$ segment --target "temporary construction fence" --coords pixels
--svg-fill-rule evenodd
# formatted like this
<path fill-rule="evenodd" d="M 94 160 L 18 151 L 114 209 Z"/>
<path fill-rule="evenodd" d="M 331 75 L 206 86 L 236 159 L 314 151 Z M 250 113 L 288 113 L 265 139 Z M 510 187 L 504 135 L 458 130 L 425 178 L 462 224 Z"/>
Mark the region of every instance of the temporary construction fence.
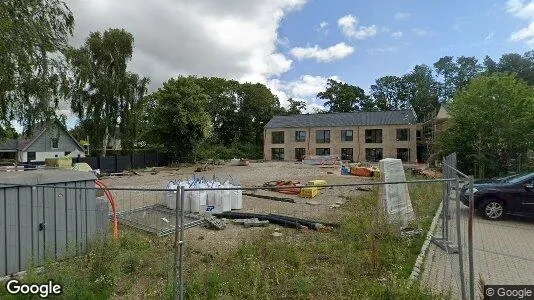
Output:
<path fill-rule="evenodd" d="M 477 213 L 474 200 L 474 181 L 473 176 L 469 176 L 456 169 L 456 154 L 452 154 L 444 158 L 442 165 L 444 179 L 449 179 L 444 186 L 444 197 L 440 218 L 433 241 L 436 246 L 430 247 L 426 259 L 422 283 L 436 292 L 450 294 L 455 298 L 462 299 L 478 299 L 485 296 L 487 285 L 512 285 L 531 284 L 534 280 L 534 224 L 529 220 L 513 217 L 508 217 L 503 220 L 488 220 Z M 515 201 L 522 201 L 524 206 L 526 200 L 519 197 Z"/>
<path fill-rule="evenodd" d="M 333 219 L 343 215 L 342 210 L 336 202 L 348 201 L 349 197 L 363 193 L 371 186 L 379 186 L 403 184 L 441 183 L 442 179 L 407 181 L 409 180 L 397 181 L 391 178 L 384 181 L 369 179 L 363 182 L 342 184 L 321 184 L 321 192 L 324 198 L 317 197 L 313 199 L 301 198 L 297 195 L 286 195 L 293 198 L 296 203 L 264 199 L 255 196 L 260 196 L 273 195 L 277 191 L 288 187 L 274 186 L 258 186 L 244 187 L 231 180 L 207 180 L 191 178 L 186 180 L 176 180 L 161 189 L 123 188 L 111 187 L 107 189 L 113 196 L 116 202 L 118 210 L 117 215 L 121 224 L 125 224 L 155 233 L 159 235 L 166 235 L 174 233 L 174 281 L 175 295 L 177 299 L 183 299 L 183 275 L 185 260 L 184 248 L 185 242 L 185 230 L 201 224 L 204 220 L 192 216 L 203 214 L 193 212 L 197 207 L 197 199 L 199 211 L 203 204 L 202 199 L 206 200 L 206 210 L 210 204 L 219 205 L 220 209 L 214 209 L 207 212 L 219 211 L 224 214 L 230 203 L 230 211 L 261 215 L 270 215 L 274 219 L 283 220 L 287 224 L 310 224 L 306 228 L 315 229 L 314 224 L 320 223 L 329 224 Z M 97 194 L 101 193 L 101 189 L 93 186 L 79 187 L 66 186 L 61 188 L 67 191 L 91 191 Z M 29 186 L 46 189 L 52 189 L 57 187 L 36 184 Z"/>

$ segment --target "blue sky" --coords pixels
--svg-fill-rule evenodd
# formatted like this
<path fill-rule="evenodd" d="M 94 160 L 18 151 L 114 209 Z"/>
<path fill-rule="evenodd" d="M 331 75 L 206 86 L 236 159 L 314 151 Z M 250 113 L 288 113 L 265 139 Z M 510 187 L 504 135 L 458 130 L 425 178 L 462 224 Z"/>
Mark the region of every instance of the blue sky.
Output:
<path fill-rule="evenodd" d="M 431 65 L 441 57 L 447 55 L 458 56 L 462 55 L 478 57 L 481 61 L 486 54 L 497 60 L 503 53 L 516 52 L 522 53 L 531 49 L 526 43 L 509 41 L 511 33 L 525 26 L 525 21 L 510 14 L 504 1 L 371 1 L 354 1 L 344 0 L 336 1 L 314 0 L 307 3 L 302 9 L 290 13 L 281 23 L 279 34 L 286 41 L 287 45 L 278 45 L 281 52 L 286 53 L 293 47 L 304 47 L 317 45 L 321 48 L 327 48 L 340 42 L 344 42 L 354 48 L 354 52 L 342 59 L 330 62 L 318 62 L 313 59 L 296 60 L 291 70 L 281 76 L 283 80 L 289 81 L 294 80 L 303 74 L 312 74 L 324 76 L 338 75 L 343 81 L 358 85 L 367 91 L 376 78 L 387 75 L 401 75 L 411 70 L 415 64 L 426 64 Z M 364 39 L 351 39 L 344 35 L 337 21 L 345 15 L 353 15 L 358 21 L 358 25 L 367 26 L 376 25 L 377 33 Z M 328 22 L 327 26 L 320 29 L 320 22 Z"/>
<path fill-rule="evenodd" d="M 443 1 L 403 0 L 372 1 L 326 0 L 130 0 L 69 0 L 68 4 L 74 13 L 76 25 L 70 44 L 80 46 L 91 31 L 103 31 L 109 28 L 122 28 L 132 33 L 135 39 L 133 58 L 129 65 L 129 70 L 151 78 L 150 92 L 155 90 L 168 79 L 181 75 L 214 76 L 248 82 L 264 83 L 279 98 L 282 105 L 287 106 L 289 97 L 307 102 L 309 111 L 322 107 L 323 102 L 316 99 L 317 93 L 325 89 L 327 79 L 332 78 L 359 86 L 367 91 L 377 78 L 388 75 L 403 75 L 419 64 L 431 65 L 443 56 L 475 56 L 481 61 L 486 54 L 497 60 L 503 54 L 512 52 L 523 53 L 534 47 L 534 0 Z M 69 128 L 77 122 L 66 100 L 57 112 L 68 116 Z"/>

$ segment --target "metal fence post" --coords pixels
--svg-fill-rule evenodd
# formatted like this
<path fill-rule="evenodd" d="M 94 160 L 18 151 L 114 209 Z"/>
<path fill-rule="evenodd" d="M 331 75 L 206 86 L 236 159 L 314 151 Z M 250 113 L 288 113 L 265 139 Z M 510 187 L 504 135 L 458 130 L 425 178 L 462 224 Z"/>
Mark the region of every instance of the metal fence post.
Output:
<path fill-rule="evenodd" d="M 469 207 L 468 230 L 468 245 L 469 267 L 469 279 L 470 299 L 473 300 L 475 299 L 475 280 L 474 276 L 473 243 L 473 236 L 474 202 L 473 187 L 474 183 L 474 179 L 472 175 L 469 178 Z"/>
<path fill-rule="evenodd" d="M 460 191 L 458 174 L 455 174 L 456 179 L 455 184 L 456 211 L 456 222 L 457 240 L 459 259 L 460 280 L 461 298 L 462 300 L 466 300 L 465 289 L 465 280 L 463 260 L 463 254 L 461 238 L 461 233 L 460 210 Z"/>
<path fill-rule="evenodd" d="M 174 244 L 174 253 L 173 276 L 173 291 L 174 299 L 179 299 L 179 281 L 180 283 L 179 277 L 178 266 L 180 262 L 180 254 L 179 250 L 180 238 L 178 229 L 180 225 L 180 217 L 181 215 L 179 210 L 181 201 L 181 193 L 182 191 L 180 187 L 177 187 L 176 194 L 175 217 L 175 221 Z"/>
<path fill-rule="evenodd" d="M 179 269 L 179 277 L 180 281 L 179 292 L 179 298 L 180 300 L 184 299 L 183 278 L 183 274 L 184 270 L 183 266 L 184 260 L 184 253 L 183 249 L 184 245 L 184 227 L 185 209 L 184 211 L 185 196 L 184 187 L 180 185 L 180 230 L 179 253 L 180 256 L 179 261 L 180 262 Z"/>

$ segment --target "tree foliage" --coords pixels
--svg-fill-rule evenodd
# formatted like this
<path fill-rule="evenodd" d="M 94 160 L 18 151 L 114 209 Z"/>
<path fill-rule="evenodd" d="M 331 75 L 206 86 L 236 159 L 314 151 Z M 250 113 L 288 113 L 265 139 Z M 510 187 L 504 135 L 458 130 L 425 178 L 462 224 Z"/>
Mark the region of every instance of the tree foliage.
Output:
<path fill-rule="evenodd" d="M 286 110 L 285 114 L 288 115 L 295 115 L 302 114 L 302 113 L 306 108 L 306 102 L 304 101 L 294 100 L 293 98 L 289 98 L 288 100 L 289 104 L 289 108 Z"/>
<path fill-rule="evenodd" d="M 383 76 L 385 77 L 378 78 L 371 87 L 371 96 L 378 110 L 400 110 L 405 109 L 409 106 L 408 99 L 408 86 L 404 79 L 405 78 L 394 76 Z"/>
<path fill-rule="evenodd" d="M 0 4 L 0 121 L 5 125 L 15 118 L 29 131 L 39 121 L 52 119 L 60 101 L 67 88 L 66 82 L 64 60 L 61 52 L 67 47 L 68 38 L 72 35 L 74 24 L 74 17 L 64 1 L 54 0 L 39 0 L 27 1 L 3 0 Z"/>
<path fill-rule="evenodd" d="M 486 175 L 492 176 L 507 170 L 508 161 L 511 156 L 526 152 L 526 150 L 534 148 L 534 91 L 522 80 L 513 75 L 496 73 L 491 75 L 483 75 L 476 78 L 463 90 L 457 93 L 450 106 L 450 128 L 442 135 L 440 143 L 445 155 L 456 151 L 459 155 L 460 168 L 473 172 L 475 165 L 484 167 Z"/>
<path fill-rule="evenodd" d="M 175 155 L 175 159 L 188 156 L 209 134 L 212 127 L 210 116 L 206 110 L 206 107 L 209 102 L 209 97 L 200 86 L 196 84 L 194 78 L 181 76 L 175 79 L 171 79 L 164 83 L 162 87 L 148 97 L 147 101 L 148 115 L 150 121 L 146 139 L 151 143 L 161 145 Z"/>
<path fill-rule="evenodd" d="M 416 65 L 412 71 L 404 76 L 403 79 L 407 87 L 408 102 L 413 108 L 416 114 L 418 122 L 421 122 L 430 118 L 434 117 L 439 105 L 438 100 L 438 90 L 437 83 L 432 74 L 432 70 L 426 65 Z"/>
<path fill-rule="evenodd" d="M 337 81 L 333 79 L 328 79 L 327 83 L 326 90 L 317 94 L 317 98 L 327 101 L 323 104 L 329 108 L 329 112 L 349 112 L 365 110 L 373 110 L 374 106 L 370 103 L 369 98 L 360 87 Z"/>
<path fill-rule="evenodd" d="M 120 121 L 126 120 L 129 125 L 133 124 L 127 120 L 135 114 L 128 112 L 136 107 L 136 102 L 140 100 L 146 91 L 148 79 L 140 77 L 136 74 L 127 71 L 127 65 L 132 56 L 134 39 L 131 34 L 122 29 L 109 29 L 102 33 L 93 31 L 79 49 L 68 49 L 67 57 L 72 67 L 72 80 L 70 93 L 72 110 L 76 113 L 81 120 L 89 120 L 95 130 L 91 131 L 95 137 L 93 143 L 98 141 L 104 156 L 110 136 L 116 138 L 120 137 L 120 133 L 117 129 Z M 122 125 L 123 132 L 127 126 Z"/>

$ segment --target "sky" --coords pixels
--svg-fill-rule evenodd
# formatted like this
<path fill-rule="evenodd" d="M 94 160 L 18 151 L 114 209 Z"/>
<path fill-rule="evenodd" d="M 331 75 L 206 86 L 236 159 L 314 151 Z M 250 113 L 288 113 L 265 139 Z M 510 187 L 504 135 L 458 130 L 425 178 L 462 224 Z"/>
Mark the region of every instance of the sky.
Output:
<path fill-rule="evenodd" d="M 135 49 L 129 70 L 151 78 L 150 90 L 154 91 L 167 79 L 180 75 L 217 76 L 236 80 L 263 83 L 279 98 L 282 105 L 286 106 L 289 97 L 307 102 L 309 112 L 314 107 L 321 107 L 324 102 L 316 99 L 316 94 L 324 90 L 328 77 L 358 86 L 367 91 L 377 78 L 388 75 L 403 75 L 419 64 L 431 65 L 443 56 L 475 56 L 481 61 L 486 54 L 497 60 L 502 54 L 512 52 L 523 53 L 534 48 L 534 1 L 510 0 L 435 1 L 415 0 L 364 1 L 344 0 L 92 0 L 68 0 L 68 4 L 75 16 L 76 25 L 71 44 L 79 47 L 91 31 L 102 31 L 109 28 L 123 28 L 132 33 L 135 39 Z M 76 122 L 66 106 L 60 112 L 69 115 L 69 128 Z"/>

